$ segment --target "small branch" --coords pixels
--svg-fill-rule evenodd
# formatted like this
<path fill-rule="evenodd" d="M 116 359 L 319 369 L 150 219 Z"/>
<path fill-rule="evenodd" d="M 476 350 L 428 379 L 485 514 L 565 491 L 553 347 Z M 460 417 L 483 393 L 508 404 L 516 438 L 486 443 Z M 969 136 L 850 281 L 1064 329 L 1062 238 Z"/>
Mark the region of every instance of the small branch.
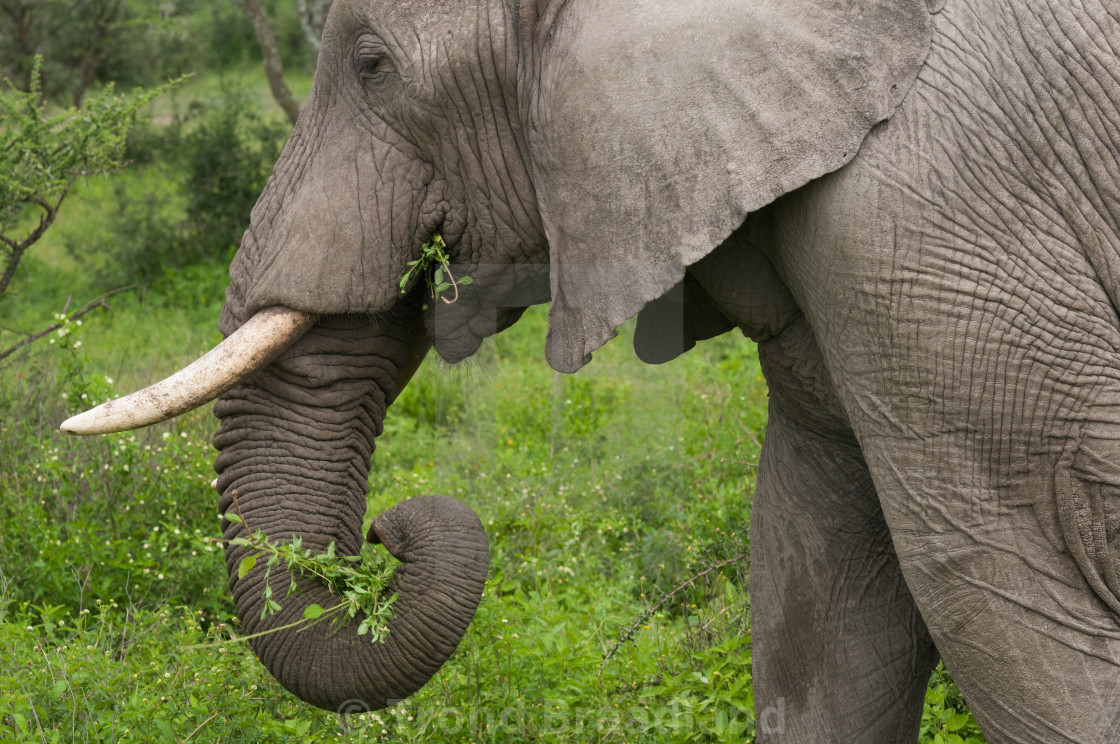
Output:
<path fill-rule="evenodd" d="M 686 588 L 695 586 L 696 581 L 731 564 L 748 557 L 749 553 L 744 552 L 711 567 L 687 579 L 662 597 L 663 598 L 649 609 L 620 635 L 620 639 L 609 649 L 599 669 L 600 677 L 606 664 L 612 657 L 633 635 L 642 624 L 667 604 L 673 597 Z"/>
<path fill-rule="evenodd" d="M 238 515 L 241 519 L 242 525 L 250 539 L 252 538 L 252 533 L 239 505 L 237 489 L 234 489 L 231 494 L 234 505 Z"/>
<path fill-rule="evenodd" d="M 744 460 L 736 460 L 728 458 L 721 458 L 720 460 L 721 464 L 725 464 L 730 463 L 739 465 L 747 468 L 756 469 L 759 467 L 758 463 Z"/>
<path fill-rule="evenodd" d="M 459 294 L 457 282 L 452 274 L 448 263 L 444 262 L 443 267 L 448 277 L 455 292 L 454 298 L 450 300 L 441 296 L 440 299 L 446 304 L 450 305 L 457 301 Z"/>
<path fill-rule="evenodd" d="M 188 742 L 206 725 L 224 712 L 225 711 L 220 711 L 212 715 L 200 724 L 183 740 L 184 744 Z"/>
<path fill-rule="evenodd" d="M 130 285 L 125 287 L 117 288 L 102 295 L 89 303 L 68 318 L 70 320 L 76 320 L 97 308 L 112 309 L 105 301 L 110 296 L 129 290 L 135 289 L 136 285 Z M 22 347 L 42 338 L 63 327 L 63 322 L 54 322 L 38 333 L 29 335 L 11 347 L 0 353 L 0 362 Z M 69 297 L 62 313 L 64 313 L 69 306 L 70 301 Z"/>

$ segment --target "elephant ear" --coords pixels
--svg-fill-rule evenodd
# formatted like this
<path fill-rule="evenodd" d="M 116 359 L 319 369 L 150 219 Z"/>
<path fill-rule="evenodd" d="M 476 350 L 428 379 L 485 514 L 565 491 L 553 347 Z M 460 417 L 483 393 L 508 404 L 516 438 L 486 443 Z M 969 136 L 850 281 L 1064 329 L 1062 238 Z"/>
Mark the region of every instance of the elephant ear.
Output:
<path fill-rule="evenodd" d="M 590 360 L 590 353 L 614 336 L 619 325 L 683 280 L 685 268 L 718 246 L 751 212 L 852 160 L 870 128 L 889 116 L 908 91 L 928 52 L 931 22 L 926 0 L 596 0 L 584 4 L 558 1 L 537 28 L 539 73 L 530 92 L 527 116 L 537 197 L 550 247 L 552 303 L 547 351 L 550 364 L 559 371 L 576 371 Z"/>

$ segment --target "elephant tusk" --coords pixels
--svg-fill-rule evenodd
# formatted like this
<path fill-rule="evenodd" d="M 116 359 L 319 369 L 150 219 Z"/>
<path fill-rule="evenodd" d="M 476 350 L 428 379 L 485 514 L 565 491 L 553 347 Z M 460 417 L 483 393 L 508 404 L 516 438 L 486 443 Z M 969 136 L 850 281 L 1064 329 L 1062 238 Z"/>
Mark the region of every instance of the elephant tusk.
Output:
<path fill-rule="evenodd" d="M 301 336 L 317 321 L 318 316 L 282 307 L 273 307 L 258 312 L 236 331 L 218 345 L 191 364 L 158 383 L 70 418 L 62 423 L 61 430 L 70 434 L 87 435 L 117 432 L 138 428 L 167 420 L 203 405 L 235 386 L 242 380 L 267 365 Z"/>

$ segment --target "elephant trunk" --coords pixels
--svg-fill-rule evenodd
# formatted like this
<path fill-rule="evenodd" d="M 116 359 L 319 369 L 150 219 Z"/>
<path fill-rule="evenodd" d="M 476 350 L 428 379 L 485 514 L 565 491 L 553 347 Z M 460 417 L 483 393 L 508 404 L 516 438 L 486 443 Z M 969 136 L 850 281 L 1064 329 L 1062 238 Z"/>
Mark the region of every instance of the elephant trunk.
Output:
<path fill-rule="evenodd" d="M 248 527 L 280 542 L 299 535 L 305 547 L 321 553 L 334 541 L 338 556 L 355 555 L 360 551 L 370 457 L 401 368 L 407 368 L 414 355 L 409 333 L 391 324 L 324 319 L 268 367 L 218 399 L 214 411 L 222 421 L 214 443 L 221 451 L 216 463 L 221 513 L 230 513 L 235 499 Z M 480 601 L 488 564 L 487 541 L 480 522 L 470 509 L 451 498 L 430 496 L 404 502 L 375 519 L 369 539 L 380 542 L 401 562 L 387 591 L 399 593 L 387 638 L 380 644 L 356 633 L 360 618 L 281 630 L 250 639 L 256 654 L 280 683 L 303 700 L 328 710 L 375 710 L 417 691 L 455 650 Z M 299 594 L 285 598 L 290 578 L 283 565 L 274 567 L 268 581 L 282 610 L 262 618 L 266 568 L 262 560 L 241 579 L 236 575 L 247 548 L 231 545 L 225 551 L 230 585 L 245 634 L 254 634 L 298 622 L 312 603 L 328 609 L 339 601 L 314 579 L 298 579 Z M 226 539 L 246 535 L 241 524 L 223 522 Z"/>

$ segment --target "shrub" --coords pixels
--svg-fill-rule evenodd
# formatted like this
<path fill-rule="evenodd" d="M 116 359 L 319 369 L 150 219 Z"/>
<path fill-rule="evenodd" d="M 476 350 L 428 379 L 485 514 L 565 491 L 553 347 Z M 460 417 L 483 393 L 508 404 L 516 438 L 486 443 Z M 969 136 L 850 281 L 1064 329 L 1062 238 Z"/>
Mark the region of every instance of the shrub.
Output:
<path fill-rule="evenodd" d="M 66 249 L 106 284 L 152 283 L 185 267 L 213 261 L 227 262 L 249 223 L 249 214 L 269 176 L 288 133 L 288 127 L 259 114 L 242 91 L 226 88 L 215 103 L 193 102 L 184 116 L 168 125 L 139 127 L 128 142 L 128 155 L 138 162 L 148 164 L 138 179 L 147 181 L 145 189 L 124 181 L 114 187 L 105 224 L 98 232 L 67 236 Z"/>

